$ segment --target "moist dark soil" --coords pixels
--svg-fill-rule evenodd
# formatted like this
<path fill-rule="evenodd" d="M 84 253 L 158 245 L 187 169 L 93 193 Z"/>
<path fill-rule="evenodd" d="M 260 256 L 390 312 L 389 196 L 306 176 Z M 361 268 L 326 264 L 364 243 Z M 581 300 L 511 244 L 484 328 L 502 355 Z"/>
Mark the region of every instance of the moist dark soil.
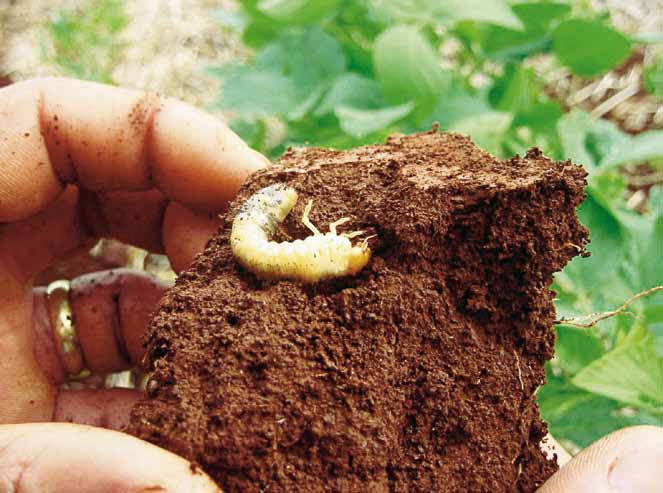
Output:
<path fill-rule="evenodd" d="M 583 198 L 585 171 L 569 162 L 553 162 L 536 150 L 503 162 L 477 148 L 465 136 L 433 132 L 390 138 L 386 145 L 365 147 L 343 152 L 313 148 L 288 151 L 275 166 L 249 177 L 218 233 L 162 301 L 147 335 L 148 362 L 153 370 L 147 398 L 135 407 L 127 431 L 190 459 L 217 480 L 225 492 L 532 492 L 558 468 L 540 452 L 539 444 L 546 432 L 533 394 L 545 380 L 544 362 L 553 356 L 553 294 L 549 289 L 553 275 L 586 244 L 586 232 L 576 219 L 575 209 Z M 230 224 L 242 204 L 258 189 L 279 182 L 287 183 L 299 192 L 299 201 L 274 238 L 280 242 L 310 235 L 300 220 L 307 198 L 314 198 L 311 220 L 321 229 L 343 216 L 353 218 L 340 231 L 365 230 L 374 256 L 358 275 L 307 285 L 289 281 L 262 281 L 236 264 L 229 245 Z"/>

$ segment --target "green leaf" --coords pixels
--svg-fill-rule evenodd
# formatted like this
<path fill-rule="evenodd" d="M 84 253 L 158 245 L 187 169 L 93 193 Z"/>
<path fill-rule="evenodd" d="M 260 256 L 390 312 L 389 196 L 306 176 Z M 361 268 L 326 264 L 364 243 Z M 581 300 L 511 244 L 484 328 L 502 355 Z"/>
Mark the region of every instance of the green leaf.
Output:
<path fill-rule="evenodd" d="M 360 109 L 376 109 L 384 104 L 380 86 L 375 80 L 353 73 L 345 73 L 339 77 L 314 111 L 314 115 L 318 117 L 334 112 L 334 109 L 340 106 L 350 107 Z"/>
<path fill-rule="evenodd" d="M 593 119 L 584 111 L 575 109 L 560 118 L 558 125 L 558 131 L 563 151 L 563 157 L 583 165 L 591 173 L 608 171 L 610 166 L 605 166 L 605 160 L 607 156 L 623 148 L 631 148 L 631 137 L 623 132 L 612 122 L 600 119 Z M 596 167 L 601 162 L 600 168 Z"/>
<path fill-rule="evenodd" d="M 429 120 L 423 124 L 423 127 L 430 127 L 432 123 L 436 122 L 440 124 L 442 128 L 447 129 L 455 122 L 480 115 L 481 114 L 492 111 L 491 107 L 488 102 L 485 92 L 479 92 L 461 87 L 457 85 L 452 85 L 449 91 L 440 97 Z"/>
<path fill-rule="evenodd" d="M 489 96 L 491 102 L 496 109 L 502 111 L 509 111 L 514 113 L 525 112 L 529 111 L 537 102 L 541 94 L 541 85 L 538 76 L 532 69 L 514 64 L 510 64 L 506 67 L 505 74 L 495 82 Z"/>
<path fill-rule="evenodd" d="M 558 123 L 558 130 L 563 151 L 563 158 L 570 159 L 576 163 L 582 165 L 589 171 L 593 170 L 596 165 L 595 161 L 586 148 L 586 140 L 588 132 L 591 126 L 591 120 L 588 114 L 579 110 L 574 110 L 561 117 Z"/>
<path fill-rule="evenodd" d="M 296 103 L 295 89 L 290 79 L 275 72 L 262 72 L 249 69 L 235 70 L 224 80 L 220 107 L 240 112 L 244 118 L 252 118 L 286 114 Z"/>
<path fill-rule="evenodd" d="M 648 206 L 651 214 L 656 218 L 660 218 L 663 214 L 663 185 L 656 185 L 650 189 L 649 193 Z"/>
<path fill-rule="evenodd" d="M 398 21 L 415 21 L 428 23 L 432 22 L 439 23 L 451 20 L 468 20 L 493 24 L 518 29 L 524 27 L 505 0 L 447 0 L 443 1 L 435 0 L 372 0 L 375 5 L 389 13 Z"/>
<path fill-rule="evenodd" d="M 577 75 L 590 77 L 599 75 L 615 67 L 627 59 L 631 52 L 631 44 L 627 37 L 621 33 L 597 21 L 578 19 L 571 19 L 560 23 L 553 33 L 553 49 L 560 62 L 567 66 Z"/>
<path fill-rule="evenodd" d="M 610 153 L 615 146 L 620 145 L 630 140 L 631 136 L 621 131 L 617 125 L 611 121 L 603 119 L 593 119 L 591 122 L 586 138 L 585 146 L 592 156 L 596 163 L 601 163 L 605 157 Z"/>
<path fill-rule="evenodd" d="M 651 224 L 651 231 L 649 236 L 647 245 L 640 259 L 640 265 L 641 281 L 640 289 L 647 289 L 659 285 L 663 285 L 663 187 L 658 186 L 651 189 L 649 203 L 652 217 Z M 659 293 L 659 300 L 663 300 L 663 293 Z"/>
<path fill-rule="evenodd" d="M 598 337 L 591 331 L 585 329 L 581 329 L 565 325 L 556 325 L 557 338 L 555 348 L 556 360 L 559 366 L 570 375 L 574 375 L 590 363 L 603 355 L 605 351 Z"/>
<path fill-rule="evenodd" d="M 626 416 L 621 413 L 620 405 L 616 401 L 587 392 L 574 386 L 560 378 L 549 375 L 548 382 L 540 391 L 537 396 L 542 416 L 549 426 L 550 432 L 556 439 L 571 443 L 579 448 L 583 448 L 611 432 L 632 425 L 649 423 L 654 424 L 648 416 L 639 413 L 635 416 Z"/>
<path fill-rule="evenodd" d="M 507 62 L 510 61 L 521 61 L 530 55 L 548 51 L 551 44 L 551 38 L 549 34 L 542 34 L 530 31 L 520 31 L 494 26 L 484 32 L 483 36 L 481 36 L 481 42 L 485 55 L 490 59 Z"/>
<path fill-rule="evenodd" d="M 267 22 L 263 22 L 253 19 L 246 27 L 243 33 L 242 40 L 248 47 L 258 48 L 263 46 L 279 35 L 279 28 L 271 21 Z"/>
<path fill-rule="evenodd" d="M 513 5 L 513 10 L 524 25 L 524 30 L 511 29 L 500 26 L 490 26 L 483 35 L 481 43 L 486 54 L 492 58 L 506 61 L 513 60 L 518 61 L 531 54 L 548 51 L 551 45 L 550 26 L 553 21 L 567 14 L 571 10 L 569 5 L 558 3 L 543 3 L 538 2 Z"/>
<path fill-rule="evenodd" d="M 385 128 L 408 115 L 413 110 L 414 106 L 413 102 L 409 102 L 404 104 L 396 106 L 372 110 L 368 110 L 344 106 L 340 106 L 335 109 L 335 113 L 343 130 L 350 135 L 357 138 L 362 138 L 377 131 Z"/>
<path fill-rule="evenodd" d="M 663 299 L 657 304 L 651 301 L 646 305 L 643 311 L 645 322 L 654 339 L 654 348 L 659 358 L 663 358 Z"/>
<path fill-rule="evenodd" d="M 593 173 L 589 178 L 587 190 L 594 200 L 607 210 L 608 210 L 619 219 L 618 212 L 624 209 L 624 197 L 626 192 L 627 186 L 626 178 L 618 173 L 612 172 Z"/>
<path fill-rule="evenodd" d="M 337 77 L 345 71 L 345 60 L 343 52 L 337 41 L 317 26 L 309 28 L 288 31 L 277 39 L 266 45 L 256 54 L 256 70 L 243 69 L 230 76 L 224 83 L 224 106 L 245 113 L 244 117 L 279 115 L 296 120 L 304 117 L 315 105 L 323 94 Z"/>
<path fill-rule="evenodd" d="M 242 37 L 242 41 L 248 46 L 255 48 L 259 48 L 272 41 L 281 34 L 282 27 L 271 18 L 262 13 L 257 7 L 257 0 L 239 0 L 242 7 L 242 13 L 247 17 L 247 24 L 244 28 Z"/>
<path fill-rule="evenodd" d="M 553 21 L 562 17 L 571 12 L 571 6 L 565 3 L 553 2 L 543 2 L 537 1 L 535 2 L 529 2 L 521 3 L 511 6 L 514 12 L 522 22 L 527 31 L 546 32 Z"/>
<path fill-rule="evenodd" d="M 631 163 L 645 162 L 649 160 L 663 158 L 663 131 L 659 130 L 649 130 L 619 143 L 619 145 L 615 145 L 601 163 L 601 168 L 614 168 Z"/>
<path fill-rule="evenodd" d="M 450 129 L 462 133 L 469 135 L 478 146 L 494 155 L 501 156 L 503 153 L 501 145 L 504 139 L 504 135 L 510 126 L 514 115 L 503 112 L 490 111 L 476 116 L 472 116 L 458 121 L 451 125 Z"/>
<path fill-rule="evenodd" d="M 253 121 L 242 119 L 242 118 L 233 120 L 231 127 L 242 139 L 245 142 L 251 147 L 258 150 L 263 150 L 266 133 L 266 126 L 263 120 L 253 120 Z"/>
<path fill-rule="evenodd" d="M 284 142 L 283 151 L 289 146 L 313 145 L 338 149 L 346 149 L 360 145 L 360 142 L 355 138 L 344 132 L 339 126 L 339 122 L 335 115 L 332 114 L 320 119 L 305 119 L 298 122 L 291 122 L 288 128 L 289 132 L 287 138 Z M 376 140 L 380 139 L 376 136 Z"/>
<path fill-rule="evenodd" d="M 503 0 L 446 0 L 443 2 L 431 2 L 437 5 L 441 12 L 438 15 L 446 16 L 456 20 L 469 20 L 488 23 L 518 29 L 522 29 L 523 25 L 508 4 Z"/>
<path fill-rule="evenodd" d="M 644 67 L 643 74 L 643 81 L 646 91 L 659 98 L 663 98 L 663 58 L 659 58 L 655 63 Z"/>
<path fill-rule="evenodd" d="M 289 66 L 294 84 L 302 88 L 308 87 L 314 88 L 321 82 L 331 81 L 345 71 L 346 61 L 340 44 L 332 37 L 316 26 L 305 32 L 303 36 L 291 40 L 287 47 L 289 55 Z"/>
<path fill-rule="evenodd" d="M 348 71 L 356 72 L 372 78 L 374 74 L 372 58 L 372 51 L 373 41 L 385 28 L 387 24 L 386 16 L 381 12 L 377 12 L 368 1 L 352 1 L 344 3 L 335 16 L 333 21 L 326 25 L 326 31 L 337 39 L 342 46 L 348 60 Z"/>
<path fill-rule="evenodd" d="M 414 100 L 420 115 L 430 112 L 438 96 L 444 93 L 447 86 L 446 80 L 441 69 L 439 57 L 425 37 L 414 26 L 396 25 L 383 32 L 376 40 L 374 46 L 374 65 L 377 79 L 380 83 L 386 100 L 392 104 L 399 104 Z"/>
<path fill-rule="evenodd" d="M 314 108 L 328 87 L 322 82 L 321 84 L 311 90 L 307 96 L 292 108 L 290 110 L 286 115 L 288 120 L 299 120 L 306 117 L 309 112 Z"/>
<path fill-rule="evenodd" d="M 635 342 L 622 344 L 595 361 L 576 374 L 572 380 L 573 384 L 590 392 L 608 397 L 624 403 L 650 409 L 655 409 L 663 406 L 663 360 L 657 355 L 653 342 L 653 337 L 649 336 Z"/>
<path fill-rule="evenodd" d="M 516 115 L 513 126 L 525 126 L 529 127 L 537 132 L 550 135 L 551 137 L 556 136 L 556 128 L 559 121 L 563 114 L 560 103 L 556 101 L 542 101 Z"/>
<path fill-rule="evenodd" d="M 275 41 L 266 45 L 260 50 L 257 52 L 255 60 L 255 68 L 260 71 L 266 71 L 279 72 L 283 74 L 289 73 L 290 66 L 287 51 L 283 37 Z"/>
<path fill-rule="evenodd" d="M 579 257 L 574 258 L 567 266 L 564 272 L 582 286 L 589 292 L 594 292 L 594 286 L 599 285 L 613 273 L 607 266 L 618 266 L 624 257 L 625 236 L 621 226 L 613 214 L 603 206 L 590 194 L 578 209 L 578 215 L 582 224 L 590 230 L 590 242 L 588 246 L 591 256 L 587 258 Z"/>
<path fill-rule="evenodd" d="M 257 63 L 261 65 L 267 63 L 265 52 L 270 53 L 268 58 L 275 69 L 290 77 L 297 91 L 301 96 L 306 97 L 322 83 L 329 83 L 345 71 L 346 63 L 344 53 L 338 41 L 324 31 L 318 26 L 313 26 L 302 31 L 288 32 L 273 44 L 265 48 L 262 53 L 257 56 Z"/>
<path fill-rule="evenodd" d="M 339 0 L 259 0 L 257 4 L 257 9 L 269 17 L 285 23 L 298 24 L 306 24 L 317 20 L 328 14 L 336 8 Z"/>

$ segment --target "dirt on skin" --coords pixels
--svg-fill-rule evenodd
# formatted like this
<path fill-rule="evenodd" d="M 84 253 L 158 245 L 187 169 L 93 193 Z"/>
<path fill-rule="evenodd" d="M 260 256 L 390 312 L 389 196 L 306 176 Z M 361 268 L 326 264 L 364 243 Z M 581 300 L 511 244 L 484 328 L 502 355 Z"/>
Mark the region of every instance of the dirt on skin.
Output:
<path fill-rule="evenodd" d="M 288 151 L 278 164 L 249 178 L 217 235 L 162 301 L 148 334 L 148 362 L 154 370 L 146 399 L 135 407 L 127 431 L 191 459 L 217 481 L 225 492 L 532 492 L 558 468 L 538 448 L 547 426 L 540 419 L 534 393 L 544 381 L 544 362 L 553 356 L 553 294 L 549 289 L 553 275 L 586 244 L 586 231 L 577 221 L 575 210 L 583 198 L 585 171 L 570 162 L 554 162 L 535 150 L 503 162 L 477 148 L 463 135 L 431 133 L 391 137 L 386 145 L 360 148 L 344 152 L 314 148 Z M 291 185 L 299 192 L 299 201 L 274 238 L 280 241 L 307 237 L 310 233 L 300 220 L 307 198 L 314 198 L 311 221 L 325 232 L 329 223 L 347 215 L 353 219 L 339 231 L 365 230 L 374 255 L 359 275 L 308 285 L 287 281 L 261 281 L 237 265 L 228 243 L 233 216 L 254 191 L 278 181 Z"/>

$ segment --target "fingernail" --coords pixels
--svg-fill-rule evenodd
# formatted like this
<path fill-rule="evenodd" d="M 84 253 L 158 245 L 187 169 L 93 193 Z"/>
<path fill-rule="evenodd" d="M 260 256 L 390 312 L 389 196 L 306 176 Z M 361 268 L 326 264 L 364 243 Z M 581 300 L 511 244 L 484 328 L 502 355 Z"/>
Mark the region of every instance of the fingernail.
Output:
<path fill-rule="evenodd" d="M 614 493 L 660 493 L 663 489 L 663 443 L 652 447 L 634 451 L 616 459 L 609 469 L 608 476 L 608 481 Z"/>

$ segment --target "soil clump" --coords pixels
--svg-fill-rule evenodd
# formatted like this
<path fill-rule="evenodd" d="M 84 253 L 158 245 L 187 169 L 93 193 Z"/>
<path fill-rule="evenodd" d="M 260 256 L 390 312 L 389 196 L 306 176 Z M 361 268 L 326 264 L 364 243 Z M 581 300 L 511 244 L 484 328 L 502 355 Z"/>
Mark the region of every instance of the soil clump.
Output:
<path fill-rule="evenodd" d="M 570 162 L 553 162 L 535 149 L 504 162 L 479 149 L 463 135 L 433 132 L 391 136 L 386 144 L 339 151 L 312 148 L 287 151 L 278 164 L 249 177 L 218 233 L 164 297 L 147 334 L 147 360 L 153 371 L 146 399 L 135 406 L 127 431 L 190 459 L 217 480 L 225 492 L 371 492 L 534 492 L 558 467 L 541 452 L 538 444 L 547 432 L 533 394 L 545 380 L 544 363 L 552 357 L 554 345 L 552 275 L 584 248 L 587 234 L 574 213 L 584 196 L 585 171 Z M 306 237 L 311 233 L 300 221 L 307 199 L 314 198 L 311 220 L 323 233 L 331 222 L 346 216 L 352 218 L 339 231 L 364 230 L 374 255 L 360 274 L 309 285 L 287 281 L 262 281 L 237 265 L 228 243 L 232 221 L 244 202 L 259 189 L 281 181 L 297 189 L 300 199 L 275 236 L 277 242 Z"/>

